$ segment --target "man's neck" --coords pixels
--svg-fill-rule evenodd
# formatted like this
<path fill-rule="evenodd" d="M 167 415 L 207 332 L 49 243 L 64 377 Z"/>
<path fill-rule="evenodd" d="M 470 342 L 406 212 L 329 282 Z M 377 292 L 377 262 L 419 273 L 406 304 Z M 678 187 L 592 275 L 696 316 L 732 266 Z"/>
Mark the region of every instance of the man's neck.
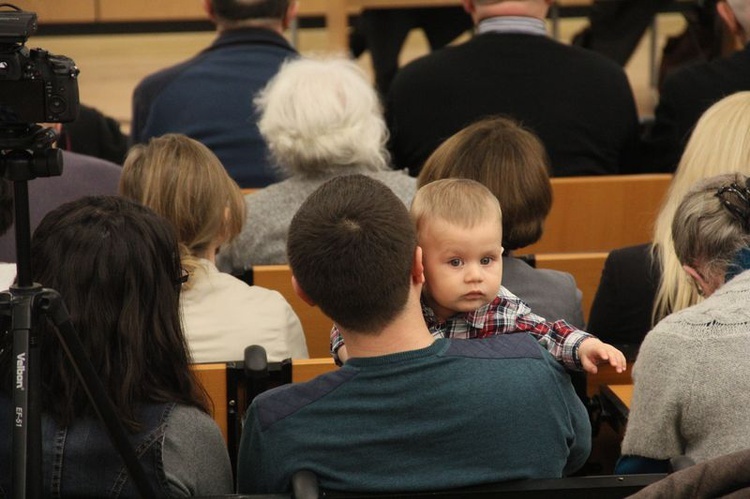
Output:
<path fill-rule="evenodd" d="M 387 326 L 376 333 L 363 333 L 349 332 L 341 327 L 341 333 L 345 341 L 349 358 L 362 357 L 374 357 L 416 350 L 428 347 L 434 342 L 434 338 L 427 328 L 421 312 L 421 307 L 417 301 L 416 308 L 413 303 L 408 304 L 406 310 Z"/>
<path fill-rule="evenodd" d="M 283 36 L 284 30 L 283 23 L 278 20 L 269 19 L 267 20 L 260 20 L 228 21 L 222 22 L 217 24 L 217 29 L 219 33 L 223 33 L 237 29 L 246 28 L 251 28 L 266 29 L 277 33 Z"/>
<path fill-rule="evenodd" d="M 530 17 L 545 20 L 549 8 L 547 4 L 543 2 L 529 1 L 514 1 L 510 0 L 493 4 L 477 5 L 474 17 L 475 24 L 479 24 L 482 20 L 497 17 L 505 17 L 509 16 L 522 17 Z"/>

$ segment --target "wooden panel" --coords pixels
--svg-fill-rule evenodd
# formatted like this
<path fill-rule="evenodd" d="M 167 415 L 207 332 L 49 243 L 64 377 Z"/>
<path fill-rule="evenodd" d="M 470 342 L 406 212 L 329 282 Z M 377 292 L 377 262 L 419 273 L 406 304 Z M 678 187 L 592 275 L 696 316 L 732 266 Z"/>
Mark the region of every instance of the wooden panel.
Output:
<path fill-rule="evenodd" d="M 38 24 L 50 23 L 64 23 L 62 22 L 77 23 L 94 22 L 96 13 L 95 0 L 68 0 L 62 1 L 58 0 L 54 1 L 46 0 L 17 0 L 10 3 L 24 10 L 36 12 L 38 17 Z"/>
<path fill-rule="evenodd" d="M 630 408 L 633 394 L 634 387 L 631 383 L 626 385 L 605 385 L 614 396 L 628 409 Z"/>
<path fill-rule="evenodd" d="M 161 0 L 157 1 L 147 0 L 99 0 L 99 21 L 106 22 L 139 21 L 191 20 L 206 20 L 207 16 L 200 0 Z"/>
<path fill-rule="evenodd" d="M 311 358 L 321 358 L 329 356 L 330 332 L 333 322 L 317 307 L 310 306 L 297 296 L 293 289 L 291 281 L 291 271 L 288 265 L 271 265 L 267 266 L 253 266 L 253 284 L 278 291 L 290 304 L 300 319 L 306 339 L 309 354 Z"/>
<path fill-rule="evenodd" d="M 333 360 L 330 356 L 322 358 L 300 359 L 293 359 L 292 364 L 292 382 L 295 383 L 308 381 L 322 374 L 338 369 Z"/>
<path fill-rule="evenodd" d="M 607 252 L 620 247 L 650 242 L 655 219 L 673 177 L 669 174 L 642 174 L 606 176 L 552 178 L 553 206 L 544 228 L 544 233 L 539 242 L 515 252 L 520 255 L 529 254 L 576 252 Z"/>
<path fill-rule="evenodd" d="M 201 383 L 211 399 L 213 405 L 212 416 L 219 427 L 224 437 L 225 443 L 227 440 L 228 410 L 226 365 L 222 363 L 214 364 L 195 364 L 191 366 L 198 379 Z"/>
<path fill-rule="evenodd" d="M 582 304 L 585 322 L 587 322 L 594 297 L 599 284 L 605 260 L 608 256 L 608 252 L 593 252 L 589 253 L 557 253 L 536 255 L 536 267 L 542 269 L 551 269 L 566 272 L 573 275 L 579 288 L 582 292 Z"/>
<path fill-rule="evenodd" d="M 622 373 L 617 373 L 613 367 L 607 364 L 598 366 L 598 372 L 595 374 L 587 374 L 587 393 L 589 396 L 593 396 L 599 393 L 601 385 L 628 385 L 633 383 L 632 378 L 632 363 L 628 363 L 627 370 Z"/>

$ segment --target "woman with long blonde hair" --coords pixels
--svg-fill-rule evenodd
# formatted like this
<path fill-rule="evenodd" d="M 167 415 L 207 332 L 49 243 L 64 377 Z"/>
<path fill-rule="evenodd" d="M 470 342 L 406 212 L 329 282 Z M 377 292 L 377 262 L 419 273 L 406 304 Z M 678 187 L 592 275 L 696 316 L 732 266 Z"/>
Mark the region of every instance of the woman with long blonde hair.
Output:
<path fill-rule="evenodd" d="M 671 228 L 677 206 L 696 181 L 721 174 L 738 172 L 750 175 L 750 91 L 734 93 L 716 103 L 706 111 L 697 123 L 683 154 L 655 223 L 654 236 L 651 244 L 613 250 L 607 260 L 591 311 L 588 330 L 605 340 L 614 343 L 640 343 L 648 330 L 667 315 L 697 303 L 702 299 L 682 269 L 674 250 Z"/>
<path fill-rule="evenodd" d="M 664 203 L 656 220 L 653 241 L 653 253 L 663 271 L 654 306 L 653 323 L 657 322 L 669 314 L 697 303 L 701 298 L 691 281 L 683 270 L 675 253 L 671 229 L 676 210 L 684 196 L 698 180 L 725 173 L 740 172 L 750 175 L 750 91 L 736 93 L 723 99 L 707 110 L 698 122 L 682 157 Z"/>

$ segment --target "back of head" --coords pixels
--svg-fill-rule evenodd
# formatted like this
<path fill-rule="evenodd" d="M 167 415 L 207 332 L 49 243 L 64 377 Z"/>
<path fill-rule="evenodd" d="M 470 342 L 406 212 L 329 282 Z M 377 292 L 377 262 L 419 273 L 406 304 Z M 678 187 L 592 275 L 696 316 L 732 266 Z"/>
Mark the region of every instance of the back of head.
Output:
<path fill-rule="evenodd" d="M 411 272 L 416 244 L 416 237 L 405 207 L 392 191 L 382 183 L 362 175 L 344 175 L 326 182 L 303 203 L 290 224 L 287 247 L 290 266 L 301 289 L 328 315 L 343 329 L 361 333 L 375 333 L 391 322 L 404 310 L 410 289 Z"/>
<path fill-rule="evenodd" d="M 32 280 L 60 292 L 86 352 L 119 412 L 131 428 L 136 427 L 136 409 L 139 403 L 172 401 L 202 406 L 203 401 L 188 369 L 189 356 L 180 324 L 178 303 L 181 273 L 174 231 L 168 222 L 143 206 L 123 198 L 101 196 L 85 198 L 62 205 L 46 215 L 36 230 L 31 242 Z M 89 411 L 88 401 L 56 337 L 45 322 L 41 321 L 40 326 L 43 403 L 44 409 L 64 424 Z"/>
<path fill-rule="evenodd" d="M 300 59 L 286 61 L 277 74 L 257 96 L 255 102 L 260 115 L 258 127 L 268 146 L 274 162 L 288 175 L 316 175 L 326 172 L 342 172 L 349 167 L 361 167 L 373 171 L 388 169 L 389 157 L 386 149 L 387 131 L 378 95 L 357 64 L 344 58 L 321 59 Z"/>
<path fill-rule="evenodd" d="M 239 187 L 229 176 L 219 160 L 209 149 L 199 142 L 179 134 L 168 134 L 151 139 L 147 145 L 136 145 L 129 152 L 124 164 L 119 189 L 121 195 L 144 204 L 171 222 L 176 229 L 185 266 L 191 272 L 195 264 L 190 257 L 204 257 L 207 250 L 217 243 L 233 239 L 241 231 L 245 214 L 244 202 Z"/>
<path fill-rule="evenodd" d="M 485 221 L 490 217 L 494 218 L 501 223 L 503 219 L 500 206 L 494 195 L 484 185 L 469 179 L 445 179 L 432 182 L 419 188 L 412 203 L 410 215 L 419 234 L 425 223 L 436 219 L 464 227 L 473 227 Z"/>
<path fill-rule="evenodd" d="M 290 4 L 290 0 L 210 0 L 214 15 L 222 22 L 236 22 L 248 20 L 261 20 L 259 21 L 273 20 L 277 21 L 283 19 L 287 12 Z"/>
<path fill-rule="evenodd" d="M 653 243 L 662 271 L 662 278 L 657 294 L 654 312 L 655 323 L 668 314 L 696 303 L 699 299 L 694 287 L 683 271 L 675 255 L 671 229 L 676 210 L 685 195 L 697 181 L 717 175 L 735 172 L 750 174 L 750 91 L 733 94 L 717 102 L 706 111 L 697 123 L 683 154 L 666 197 L 655 224 Z"/>
<path fill-rule="evenodd" d="M 552 195 L 547 154 L 542 143 L 533 133 L 506 117 L 491 117 L 479 121 L 463 129 L 442 143 L 427 160 L 418 177 L 419 188 L 436 180 L 451 178 L 462 178 L 474 180 L 486 186 L 499 201 L 503 212 L 503 245 L 506 250 L 511 250 L 527 246 L 537 241 L 542 235 L 544 221 L 551 209 Z"/>
<path fill-rule="evenodd" d="M 745 268 L 733 269 L 731 265 L 740 250 L 750 248 L 750 186 L 748 177 L 741 174 L 725 174 L 700 181 L 687 194 L 677 208 L 672 226 L 675 253 L 681 263 L 700 269 L 707 274 L 723 276 L 729 271 L 732 276 Z"/>

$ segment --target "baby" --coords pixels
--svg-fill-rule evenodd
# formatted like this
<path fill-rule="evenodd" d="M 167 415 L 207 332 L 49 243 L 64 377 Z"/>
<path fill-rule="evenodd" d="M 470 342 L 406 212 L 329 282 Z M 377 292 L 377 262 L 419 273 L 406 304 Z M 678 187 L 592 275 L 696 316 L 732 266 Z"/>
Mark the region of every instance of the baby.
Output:
<path fill-rule="evenodd" d="M 432 182 L 419 189 L 411 206 L 411 215 L 417 230 L 418 244 L 422 248 L 425 282 L 422 293 L 422 311 L 429 329 L 434 336 L 456 338 L 482 338 L 499 334 L 530 332 L 559 362 L 569 369 L 596 373 L 598 363 L 609 362 L 619 373 L 626 369 L 626 359 L 620 351 L 562 320 L 551 323 L 533 313 L 520 299 L 501 286 L 502 272 L 502 216 L 499 203 L 493 194 L 479 182 L 463 179 L 449 179 Z M 347 359 L 345 345 L 335 326 L 332 331 L 331 350 L 338 362 Z"/>

